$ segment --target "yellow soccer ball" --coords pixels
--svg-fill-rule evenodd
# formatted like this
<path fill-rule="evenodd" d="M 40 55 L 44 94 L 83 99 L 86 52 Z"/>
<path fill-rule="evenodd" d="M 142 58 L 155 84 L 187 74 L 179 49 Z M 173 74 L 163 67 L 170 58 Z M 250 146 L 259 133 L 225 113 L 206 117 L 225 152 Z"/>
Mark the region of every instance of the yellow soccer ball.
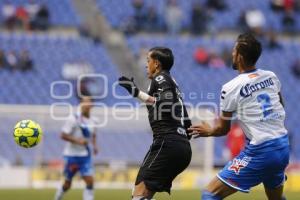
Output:
<path fill-rule="evenodd" d="M 39 124 L 31 120 L 22 120 L 15 125 L 14 132 L 14 139 L 16 143 L 22 147 L 26 148 L 30 148 L 35 146 L 41 141 L 42 137 L 42 130 Z"/>

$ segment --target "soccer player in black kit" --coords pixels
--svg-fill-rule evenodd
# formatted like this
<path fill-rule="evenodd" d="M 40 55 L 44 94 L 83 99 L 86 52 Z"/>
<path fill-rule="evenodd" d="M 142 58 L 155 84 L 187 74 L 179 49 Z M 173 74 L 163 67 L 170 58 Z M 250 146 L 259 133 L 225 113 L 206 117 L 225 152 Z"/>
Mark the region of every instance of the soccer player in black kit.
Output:
<path fill-rule="evenodd" d="M 132 200 L 139 200 L 152 199 L 155 193 L 164 191 L 170 193 L 172 182 L 178 174 L 180 174 L 190 163 L 192 154 L 187 129 L 191 126 L 191 122 L 186 111 L 179 88 L 170 74 L 174 61 L 173 53 L 169 48 L 161 47 L 156 47 L 149 50 L 147 58 L 147 74 L 149 79 L 151 79 L 151 83 L 148 89 L 148 94 L 138 89 L 133 80 L 123 76 L 119 78 L 119 85 L 125 88 L 131 94 L 147 104 L 148 114 L 149 121 L 153 132 L 153 142 L 141 165 L 139 172 L 137 176 L 133 193 Z"/>

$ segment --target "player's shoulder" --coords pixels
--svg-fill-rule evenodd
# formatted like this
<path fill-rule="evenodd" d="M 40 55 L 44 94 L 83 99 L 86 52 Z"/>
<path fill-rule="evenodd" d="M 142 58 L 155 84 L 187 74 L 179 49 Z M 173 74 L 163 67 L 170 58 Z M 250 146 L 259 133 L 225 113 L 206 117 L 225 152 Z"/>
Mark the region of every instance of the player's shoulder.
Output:
<path fill-rule="evenodd" d="M 64 130 L 62 131 L 66 133 L 70 133 L 72 132 L 72 128 L 76 127 L 77 125 L 77 121 L 75 115 L 70 115 L 65 121 L 64 125 L 62 129 Z"/>
<path fill-rule="evenodd" d="M 153 80 L 157 86 L 162 87 L 169 87 L 173 86 L 173 81 L 174 81 L 170 74 L 171 73 L 167 71 L 163 71 L 159 73 L 153 78 Z"/>
<path fill-rule="evenodd" d="M 90 116 L 90 121 L 94 124 L 99 124 L 100 123 L 100 119 L 96 117 L 92 116 L 91 118 Z"/>
<path fill-rule="evenodd" d="M 67 121 L 72 123 L 76 123 L 77 122 L 77 118 L 76 115 L 72 114 L 67 118 L 66 122 Z"/>
<path fill-rule="evenodd" d="M 159 73 L 155 76 L 154 76 L 153 80 L 158 83 L 166 81 L 170 81 L 170 73 L 166 71 L 162 71 Z"/>
<path fill-rule="evenodd" d="M 260 75 L 274 75 L 275 73 L 269 70 L 262 69 L 258 69 L 254 72 Z"/>
<path fill-rule="evenodd" d="M 239 75 L 240 76 L 237 76 L 223 85 L 222 88 L 223 91 L 230 91 L 234 90 L 238 87 L 244 82 L 244 78 L 243 77 Z"/>
<path fill-rule="evenodd" d="M 262 76 L 263 75 L 274 77 L 278 77 L 277 76 L 273 71 L 265 70 L 260 69 L 259 72 Z"/>
<path fill-rule="evenodd" d="M 277 77 L 275 73 L 271 71 L 267 70 L 259 69 L 257 69 L 250 72 L 240 74 L 228 82 L 223 85 L 223 88 L 227 90 L 231 90 L 235 88 L 238 88 L 244 84 L 247 83 L 253 78 L 261 76 L 261 77 L 265 76 L 272 77 Z"/>

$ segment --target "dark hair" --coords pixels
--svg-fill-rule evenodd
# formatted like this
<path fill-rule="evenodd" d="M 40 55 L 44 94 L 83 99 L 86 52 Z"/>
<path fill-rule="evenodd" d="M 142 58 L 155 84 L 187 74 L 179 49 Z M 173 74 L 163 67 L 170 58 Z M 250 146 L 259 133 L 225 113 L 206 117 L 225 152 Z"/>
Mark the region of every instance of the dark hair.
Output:
<path fill-rule="evenodd" d="M 239 35 L 237 41 L 237 47 L 236 49 L 239 54 L 242 55 L 246 66 L 251 66 L 255 65 L 262 52 L 262 48 L 261 44 L 253 35 L 248 33 L 244 33 L 244 34 Z"/>
<path fill-rule="evenodd" d="M 154 47 L 149 50 L 150 53 L 151 51 L 151 55 L 150 55 L 152 59 L 155 59 L 159 61 L 161 65 L 161 68 L 164 70 L 170 71 L 174 63 L 174 57 L 171 49 L 164 47 Z"/>

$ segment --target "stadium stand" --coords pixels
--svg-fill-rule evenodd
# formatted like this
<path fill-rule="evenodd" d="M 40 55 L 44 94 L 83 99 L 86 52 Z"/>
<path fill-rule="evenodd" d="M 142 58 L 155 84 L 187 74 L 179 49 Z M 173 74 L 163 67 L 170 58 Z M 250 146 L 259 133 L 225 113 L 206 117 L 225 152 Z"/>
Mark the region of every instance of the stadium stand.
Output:
<path fill-rule="evenodd" d="M 18 71 L 12 72 L 4 69 L 0 71 L 1 82 L 6 84 L 6 87 L 2 89 L 3 95 L 0 96 L 0 102 L 8 104 L 50 104 L 57 101 L 50 96 L 50 86 L 53 81 L 63 80 L 62 73 L 62 67 L 64 63 L 80 60 L 88 61 L 94 68 L 94 72 L 106 74 L 110 85 L 117 79 L 118 71 L 112 62 L 105 49 L 101 44 L 94 44 L 94 42 L 86 39 L 76 37 L 56 35 L 40 34 L 4 34 L 0 34 L 0 48 L 6 51 L 18 49 L 27 49 L 32 56 L 35 63 L 35 70 L 28 72 L 22 72 Z M 103 101 L 109 105 L 113 102 L 111 93 Z M 56 87 L 55 92 L 60 93 L 64 93 L 64 87 L 60 85 Z M 74 96 L 68 100 L 73 104 L 77 103 L 76 97 Z M 35 91 L 39 91 L 38 98 L 34 94 Z"/>
<path fill-rule="evenodd" d="M 225 1 L 229 8 L 223 11 L 212 12 L 213 18 L 212 24 L 217 30 L 228 29 L 236 29 L 240 15 L 244 11 L 251 8 L 256 8 L 262 11 L 266 18 L 266 29 L 277 31 L 282 31 L 283 27 L 281 22 L 283 13 L 274 13 L 270 8 L 270 1 L 266 1 L 254 0 L 250 1 L 230 0 Z M 107 19 L 113 27 L 117 28 L 121 26 L 122 20 L 118 19 L 124 19 L 128 18 L 134 14 L 134 10 L 132 6 L 131 1 L 122 1 L 114 0 L 110 1 L 102 0 L 97 0 L 99 7 Z M 194 1 L 177 0 L 177 1 L 184 13 L 183 20 L 183 26 L 187 28 L 191 26 L 191 16 L 190 16 L 192 5 Z M 145 7 L 151 6 L 155 5 L 158 11 L 160 18 L 163 19 L 165 6 L 167 1 L 153 0 L 145 0 Z M 298 19 L 296 26 L 296 30 L 300 30 L 300 22 Z M 296 18 L 300 17 L 300 13 L 296 13 Z M 205 0 L 201 0 L 200 2 L 205 3 Z M 114 12 L 110 12 L 113 8 Z"/>
<path fill-rule="evenodd" d="M 65 1 L 57 0 L 46 1 L 40 0 L 38 0 L 34 2 L 40 5 L 41 5 L 45 4 L 48 8 L 50 13 L 50 21 L 52 25 L 62 26 L 67 27 L 78 26 L 80 23 L 80 19 L 78 15 L 76 13 L 73 6 L 72 5 L 71 0 L 63 0 Z M 15 6 L 25 6 L 30 2 L 26 0 L 14 0 L 12 1 L 7 1 L 11 3 Z M 2 8 L 6 1 L 2 1 L 0 1 L 0 8 Z M 1 15 L 0 19 L 3 23 L 3 19 Z"/>

